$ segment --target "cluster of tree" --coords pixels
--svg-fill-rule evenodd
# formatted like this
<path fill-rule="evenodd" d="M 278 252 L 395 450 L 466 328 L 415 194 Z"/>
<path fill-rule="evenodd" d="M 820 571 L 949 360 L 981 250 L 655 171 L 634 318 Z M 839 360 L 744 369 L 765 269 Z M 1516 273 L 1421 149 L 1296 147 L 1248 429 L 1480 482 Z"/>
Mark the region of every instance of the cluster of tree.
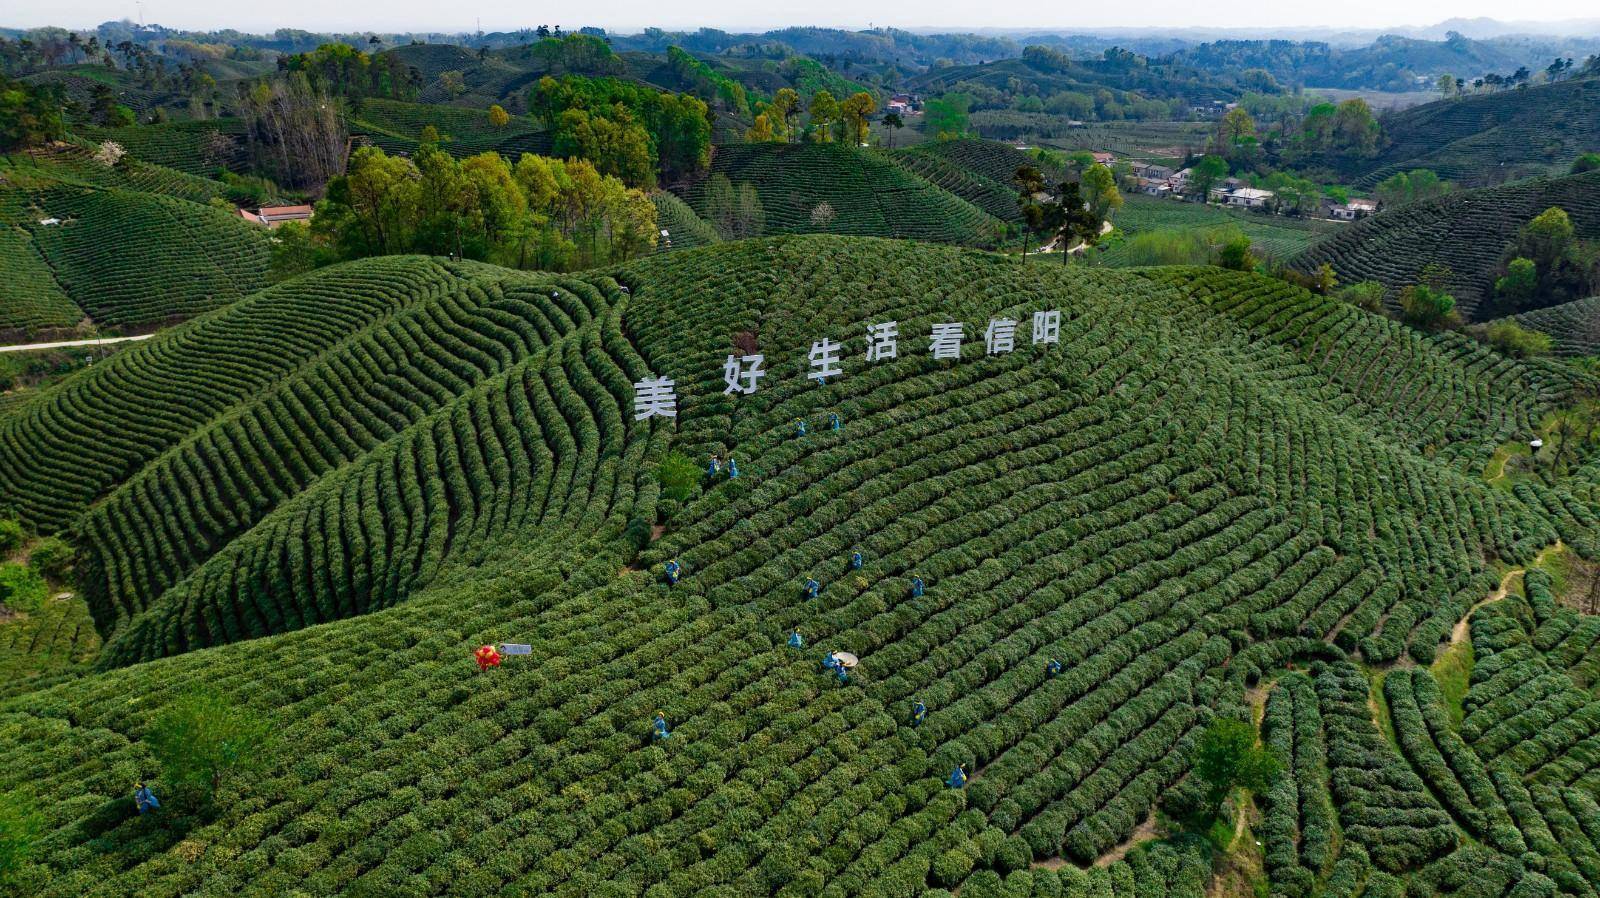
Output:
<path fill-rule="evenodd" d="M 351 99 L 370 97 L 409 99 L 415 96 L 423 84 L 421 73 L 391 54 L 370 55 L 346 43 L 328 43 L 317 47 L 314 51 L 278 57 L 279 72 L 302 74 L 314 89 L 335 96 Z"/>
<path fill-rule="evenodd" d="M 1381 126 L 1369 105 L 1363 99 L 1355 98 L 1336 104 L 1328 102 L 1313 103 L 1300 115 L 1282 112 L 1279 104 L 1242 103 L 1229 110 L 1214 126 L 1210 150 L 1240 167 L 1299 166 L 1312 159 L 1346 160 L 1368 158 L 1376 154 L 1381 136 Z M 1269 129 L 1261 130 L 1250 108 L 1265 109 L 1274 114 L 1275 121 Z"/>
<path fill-rule="evenodd" d="M 282 185 L 316 194 L 333 178 L 344 171 L 349 147 L 348 134 L 340 100 L 314 87 L 303 72 L 291 72 L 284 76 L 256 83 L 246 89 L 240 99 L 240 114 L 245 123 L 244 138 L 254 169 Z"/>
<path fill-rule="evenodd" d="M 36 85 L 11 79 L 0 74 L 0 152 L 32 147 L 63 138 L 65 131 L 62 111 L 64 102 L 58 88 L 52 85 Z"/>
<path fill-rule="evenodd" d="M 1497 313 L 1508 315 L 1534 308 L 1557 304 L 1588 296 L 1600 291 L 1600 248 L 1577 239 L 1570 216 L 1561 207 L 1551 207 L 1530 220 L 1520 231 L 1503 256 L 1495 286 Z"/>
<path fill-rule="evenodd" d="M 1444 98 L 1458 97 L 1471 93 L 1489 93 L 1510 88 L 1522 87 L 1534 81 L 1536 76 L 1525 66 L 1521 66 L 1508 76 L 1491 72 L 1470 81 L 1448 73 L 1439 75 L 1434 84 Z M 1557 57 L 1542 72 L 1543 79 L 1547 84 L 1571 78 L 1575 67 L 1574 59 Z"/>
<path fill-rule="evenodd" d="M 523 269 L 571 270 L 628 259 L 654 247 L 657 231 L 656 209 L 647 194 L 601 172 L 587 160 L 559 160 L 525 153 L 514 165 L 492 152 L 458 160 L 438 148 L 435 134 L 426 134 L 413 158 L 386 155 L 380 148 L 364 147 L 352 155 L 348 174 L 333 179 L 309 227 L 286 225 L 277 231 L 273 274 L 281 279 L 327 263 L 368 256 L 419 253 L 474 259 Z"/>
<path fill-rule="evenodd" d="M 603 174 L 620 178 L 629 185 L 648 189 L 655 186 L 657 171 L 669 181 L 703 169 L 709 164 L 711 140 L 710 112 L 705 102 L 691 95 L 660 91 L 608 77 L 596 78 L 568 75 L 558 79 L 545 75 L 529 92 L 528 108 L 553 131 L 557 155 L 588 159 Z"/>
<path fill-rule="evenodd" d="M 724 239 L 734 240 L 761 236 L 765 229 L 765 212 L 758 193 L 752 184 L 746 182 L 735 185 L 722 172 L 711 175 L 706 185 L 704 201 L 706 218 Z"/>
<path fill-rule="evenodd" d="M 924 105 L 924 130 L 926 134 L 937 139 L 952 139 L 967 136 L 971 133 L 969 114 L 971 110 L 973 101 L 970 95 L 958 92 L 945 94 L 939 97 L 928 100 Z"/>
<path fill-rule="evenodd" d="M 1419 272 L 1417 283 L 1407 286 L 1400 291 L 1398 299 L 1402 314 L 1402 321 L 1418 329 L 1429 332 L 1458 329 L 1463 323 L 1457 308 L 1457 299 L 1445 288 L 1452 274 L 1447 266 L 1430 263 Z"/>
<path fill-rule="evenodd" d="M 813 96 L 807 110 L 809 119 L 807 133 L 810 139 L 820 142 L 832 142 L 836 137 L 841 141 L 859 144 L 865 143 L 869 132 L 870 117 L 876 110 L 876 99 L 865 91 L 853 94 L 842 101 L 837 100 L 827 91 L 821 91 Z"/>
<path fill-rule="evenodd" d="M 1305 153 L 1328 154 L 1353 158 L 1368 158 L 1376 152 L 1381 131 L 1380 126 L 1369 105 L 1359 97 L 1339 103 L 1318 103 L 1308 108 L 1302 122 L 1301 139 Z"/>
<path fill-rule="evenodd" d="M 1436 173 L 1428 169 L 1416 169 L 1408 172 L 1399 172 L 1380 182 L 1374 189 L 1375 195 L 1384 206 L 1391 209 L 1440 196 L 1450 191 L 1451 184 L 1440 179 Z"/>
<path fill-rule="evenodd" d="M 713 70 L 707 64 L 678 47 L 670 47 L 667 52 L 668 67 L 680 84 L 686 86 L 688 92 L 699 97 L 714 107 L 743 117 L 750 114 L 750 102 L 744 87 L 737 82 Z"/>
<path fill-rule="evenodd" d="M 0 36 L 0 71 L 11 73 L 24 73 L 65 64 L 84 63 L 114 65 L 110 52 L 112 48 L 102 43 L 96 34 L 85 39 L 75 32 L 63 32 L 59 29 L 41 29 L 30 36 L 20 36 L 13 41 Z M 125 41 L 128 45 L 127 55 L 131 57 L 135 52 L 143 55 L 145 50 Z"/>
<path fill-rule="evenodd" d="M 1076 181 L 1061 182 L 1052 189 L 1039 169 L 1029 164 L 1017 168 L 1012 181 L 1018 190 L 1018 202 L 1024 225 L 1023 240 L 1039 235 L 1051 237 L 1062 254 L 1063 265 L 1069 261 L 1069 250 L 1078 245 L 1093 246 L 1100 238 L 1106 218 L 1123 203 L 1112 173 L 1104 165 L 1094 165 L 1083 171 Z M 1026 261 L 1026 243 L 1022 256 Z"/>

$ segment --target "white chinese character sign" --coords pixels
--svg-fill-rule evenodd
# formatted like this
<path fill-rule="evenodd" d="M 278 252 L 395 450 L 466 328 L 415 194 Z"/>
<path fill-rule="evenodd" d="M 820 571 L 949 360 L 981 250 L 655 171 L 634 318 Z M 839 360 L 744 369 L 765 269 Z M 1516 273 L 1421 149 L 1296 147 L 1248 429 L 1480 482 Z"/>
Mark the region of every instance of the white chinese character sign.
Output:
<path fill-rule="evenodd" d="M 634 384 L 635 421 L 654 417 L 677 418 L 677 401 L 674 379 L 663 375 L 648 377 Z M 723 369 L 724 395 L 753 395 L 767 375 L 766 356 L 736 353 L 726 355 Z M 825 337 L 811 342 L 807 360 L 807 378 L 821 386 L 845 374 L 844 341 Z M 898 358 L 899 321 L 866 322 L 865 362 L 872 364 Z M 965 322 L 936 322 L 930 325 L 928 348 L 934 360 L 960 360 L 965 334 Z M 1016 350 L 1017 332 L 1020 322 L 1016 317 L 990 318 L 983 330 L 984 356 L 993 356 L 1012 353 Z M 1061 343 L 1061 313 L 1058 309 L 1032 312 L 1032 343 L 1036 346 Z"/>
<path fill-rule="evenodd" d="M 960 321 L 932 324 L 930 335 L 930 352 L 935 360 L 950 359 L 959 359 L 964 326 Z"/>
<path fill-rule="evenodd" d="M 819 384 L 825 384 L 828 377 L 835 377 L 842 373 L 842 369 L 838 367 L 841 344 L 825 338 L 812 344 L 809 356 L 809 362 L 812 369 L 808 375 L 810 379 L 816 380 Z"/>
<path fill-rule="evenodd" d="M 990 319 L 985 335 L 986 355 L 994 355 L 1013 352 L 1014 347 L 1014 335 L 1017 322 L 1008 318 Z"/>
<path fill-rule="evenodd" d="M 866 357 L 867 362 L 876 362 L 897 358 L 898 323 L 893 321 L 867 325 L 868 339 Z"/>
<path fill-rule="evenodd" d="M 672 418 L 677 416 L 675 388 L 675 382 L 666 376 L 647 378 L 634 384 L 635 394 L 634 404 L 635 420 L 641 420 L 658 416 Z"/>
<path fill-rule="evenodd" d="M 1060 337 L 1060 324 L 1061 316 L 1059 310 L 1038 311 L 1033 314 L 1033 344 L 1058 344 Z"/>
<path fill-rule="evenodd" d="M 723 394 L 739 393 L 745 395 L 754 394 L 757 390 L 757 381 L 767 373 L 763 369 L 764 355 L 760 354 L 737 356 L 730 354 L 726 358 L 724 375 L 726 386 Z"/>

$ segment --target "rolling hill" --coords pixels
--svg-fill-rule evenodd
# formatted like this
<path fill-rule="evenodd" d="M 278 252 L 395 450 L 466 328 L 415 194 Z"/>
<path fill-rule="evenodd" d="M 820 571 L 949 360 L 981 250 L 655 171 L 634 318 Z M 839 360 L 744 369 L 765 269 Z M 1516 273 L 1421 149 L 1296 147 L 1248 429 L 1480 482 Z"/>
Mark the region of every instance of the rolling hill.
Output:
<path fill-rule="evenodd" d="M 1422 168 L 1434 170 L 1442 178 L 1472 187 L 1516 178 L 1564 173 L 1573 159 L 1600 146 L 1600 78 L 1589 78 L 1438 101 L 1398 111 L 1386 116 L 1382 122 L 1385 145 L 1376 160 L 1368 160 L 1355 184 L 1368 188 L 1396 172 Z"/>
<path fill-rule="evenodd" d="M 1600 477 L 1494 486 L 1477 475 L 1501 444 L 1533 433 L 1582 378 L 1558 364 L 1511 362 L 1458 335 L 1427 336 L 1271 279 L 1210 269 L 1115 271 L 1034 265 L 961 248 L 807 235 L 663 253 L 611 271 L 557 277 L 405 256 L 348 263 L 276 286 L 126 350 L 0 414 L 0 491 L 34 527 L 71 529 L 84 551 L 91 610 L 108 643 L 97 659 L 0 687 L 0 794 L 25 785 L 42 811 L 43 836 L 21 883 L 29 893 L 744 895 L 1205 895 L 1214 859 L 1205 839 L 1176 832 L 1121 846 L 1154 812 L 1196 800 L 1193 744 L 1210 720 L 1265 706 L 1265 735 L 1293 764 L 1292 784 L 1262 796 L 1266 869 L 1292 895 L 1362 883 L 1374 894 L 1587 894 L 1594 855 L 1589 676 L 1596 620 L 1556 607 L 1544 576 L 1469 619 L 1477 660 L 1458 731 L 1428 665 L 1509 567 L 1529 565 L 1558 540 L 1589 557 L 1600 555 Z M 155 770 L 145 734 L 162 709 L 202 684 L 270 716 L 278 748 L 261 772 L 229 781 L 212 816 L 137 818 L 126 796 Z M 742 473 L 665 496 L 655 468 L 671 452 L 737 458 Z M 724 356 L 754 343 L 769 372 L 754 396 L 725 393 Z M 676 379 L 678 416 L 637 418 L 632 384 L 651 374 Z M 824 337 L 841 342 L 843 373 L 821 386 L 806 377 L 809 346 Z M 489 642 L 527 642 L 532 653 L 477 675 L 469 653 Z M 865 325 L 898 321 L 898 357 L 864 361 Z M 931 326 L 965 322 L 959 359 L 929 356 Z M 1372 720 L 1370 681 L 1355 661 L 1380 670 L 1395 743 Z M 986 321 L 1020 321 L 1014 352 L 985 353 Z M 847 684 L 819 672 L 817 658 L 835 648 L 860 656 Z M 1034 313 L 1060 311 L 1059 343 L 1031 339 Z M 667 742 L 646 737 L 657 708 L 672 722 Z M 964 789 L 942 783 L 958 762 L 973 775 Z M 686 572 L 674 587 L 657 574 L 670 558 Z"/>
<path fill-rule="evenodd" d="M 1496 269 L 1503 253 L 1526 222 L 1553 205 L 1568 211 L 1578 237 L 1600 238 L 1600 171 L 1560 178 L 1536 179 L 1500 187 L 1464 191 L 1386 211 L 1356 223 L 1310 247 L 1294 264 L 1307 272 L 1324 263 L 1331 264 L 1343 283 L 1370 280 L 1380 281 L 1393 291 L 1415 282 L 1419 271 L 1427 264 L 1447 265 L 1453 273 L 1447 284 L 1465 315 L 1476 320 L 1492 292 Z"/>
<path fill-rule="evenodd" d="M 1600 354 L 1600 297 L 1591 297 L 1512 316 L 1514 321 L 1526 327 L 1552 336 L 1554 353 L 1565 356 L 1587 356 Z"/>
<path fill-rule="evenodd" d="M 891 237 L 984 246 L 996 243 L 1004 225 L 994 216 L 883 155 L 835 144 L 794 144 L 762 143 L 717 146 L 708 175 L 724 175 L 735 185 L 752 184 L 760 197 L 765 217 L 765 235 L 824 232 L 847 235 Z M 706 178 L 687 188 L 684 198 L 701 218 L 712 218 L 706 205 Z M 833 213 L 831 218 L 817 211 L 824 205 Z"/>
<path fill-rule="evenodd" d="M 0 257 L 9 276 L 0 287 L 0 331 L 30 332 L 42 329 L 73 327 L 86 317 L 106 326 L 146 325 L 206 312 L 243 296 L 265 285 L 269 252 L 266 231 L 226 211 L 204 204 L 226 190 L 220 183 L 129 158 L 108 166 L 94 159 L 90 148 L 67 145 L 36 153 L 0 157 Z"/>

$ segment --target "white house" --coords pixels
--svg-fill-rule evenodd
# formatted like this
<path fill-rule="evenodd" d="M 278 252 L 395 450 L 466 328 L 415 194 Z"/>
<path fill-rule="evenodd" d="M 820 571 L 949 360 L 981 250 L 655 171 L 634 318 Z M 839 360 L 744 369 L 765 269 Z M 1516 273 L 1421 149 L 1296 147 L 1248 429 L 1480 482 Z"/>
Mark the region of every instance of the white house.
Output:
<path fill-rule="evenodd" d="M 1264 208 L 1275 195 L 1272 191 L 1263 190 L 1252 188 L 1238 188 L 1224 195 L 1224 201 L 1226 205 L 1250 208 Z"/>

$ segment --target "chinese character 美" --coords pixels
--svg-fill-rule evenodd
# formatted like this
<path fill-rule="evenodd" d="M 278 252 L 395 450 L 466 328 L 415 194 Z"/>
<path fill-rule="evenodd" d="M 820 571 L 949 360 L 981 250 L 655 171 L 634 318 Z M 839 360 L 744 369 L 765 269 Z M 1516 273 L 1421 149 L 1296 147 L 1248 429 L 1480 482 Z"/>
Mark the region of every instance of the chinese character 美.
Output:
<path fill-rule="evenodd" d="M 884 323 L 867 325 L 868 339 L 866 358 L 868 363 L 897 358 L 898 325 L 896 321 L 889 321 Z"/>
<path fill-rule="evenodd" d="M 808 378 L 824 383 L 828 377 L 838 376 L 843 371 L 838 367 L 840 344 L 825 338 L 812 344 L 809 355 L 809 363 L 813 370 L 808 374 Z"/>
<path fill-rule="evenodd" d="M 962 322 L 932 324 L 930 336 L 930 350 L 934 359 L 959 359 L 964 326 Z"/>
<path fill-rule="evenodd" d="M 1017 324 L 1015 320 L 1007 318 L 990 320 L 985 334 L 986 352 L 991 355 L 1013 352 L 1014 344 L 1014 334 Z"/>
<path fill-rule="evenodd" d="M 1033 316 L 1032 338 L 1033 344 L 1048 343 L 1059 343 L 1060 333 L 1060 310 L 1045 311 L 1035 312 Z"/>
<path fill-rule="evenodd" d="M 757 391 L 757 381 L 766 374 L 762 367 L 765 355 L 759 354 L 738 356 L 729 354 L 725 363 L 725 395 L 730 393 L 753 394 Z"/>
<path fill-rule="evenodd" d="M 675 381 L 665 376 L 654 378 L 647 378 L 634 384 L 635 394 L 635 421 L 657 416 L 676 418 L 676 411 Z"/>

